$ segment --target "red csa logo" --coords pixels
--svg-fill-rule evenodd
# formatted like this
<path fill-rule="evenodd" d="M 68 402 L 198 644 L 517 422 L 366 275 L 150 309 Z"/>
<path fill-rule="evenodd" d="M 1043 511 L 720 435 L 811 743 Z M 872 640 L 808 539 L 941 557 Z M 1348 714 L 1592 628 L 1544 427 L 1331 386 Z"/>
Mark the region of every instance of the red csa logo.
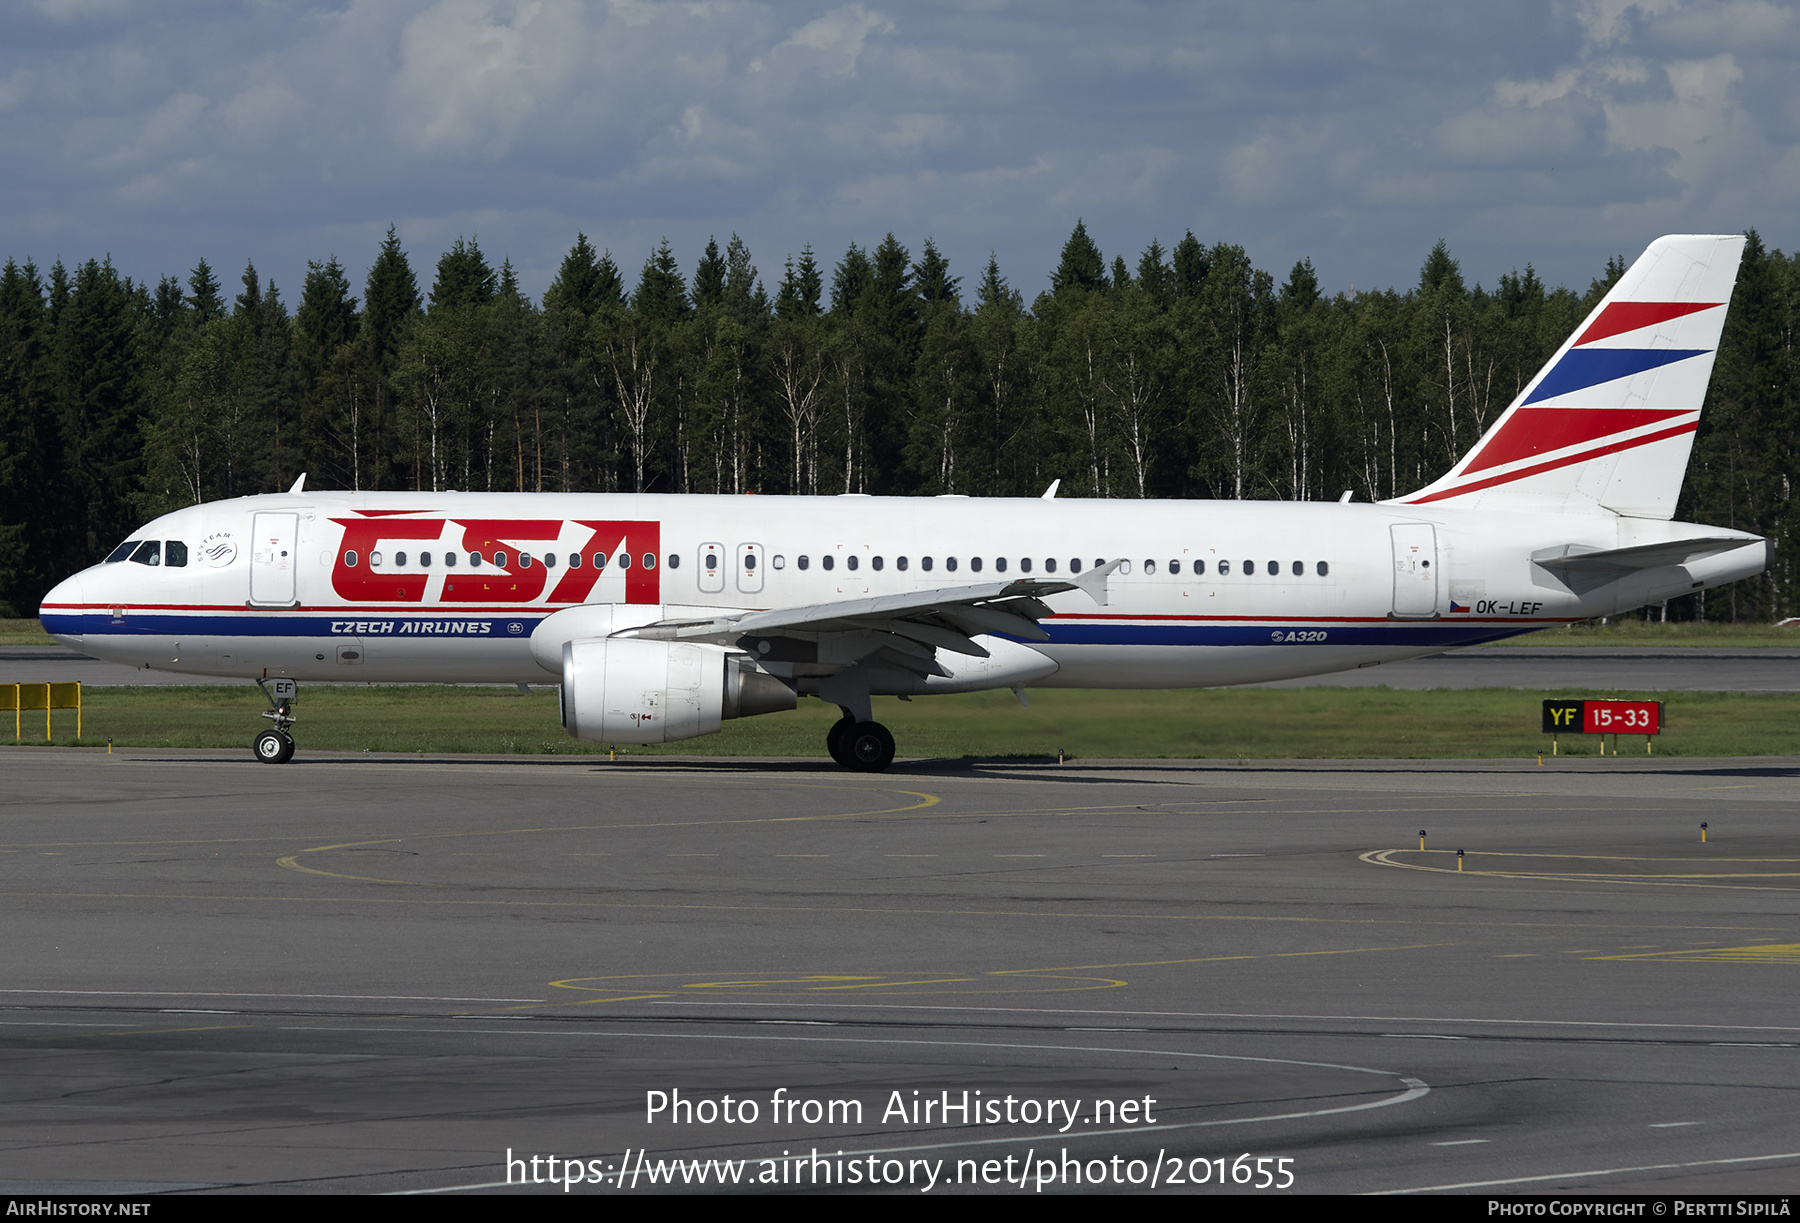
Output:
<path fill-rule="evenodd" d="M 433 574 L 385 572 L 370 565 L 367 558 L 387 544 L 404 541 L 436 542 L 461 527 L 460 552 L 481 555 L 480 566 L 444 568 L 442 604 L 583 603 L 604 573 L 623 572 L 626 603 L 660 603 L 660 522 L 631 520 L 459 519 L 380 516 L 331 520 L 345 529 L 331 577 L 335 593 L 351 602 L 422 602 Z M 579 546 L 580 566 L 571 565 L 556 544 L 568 528 L 585 528 L 586 540 Z M 543 564 L 545 553 L 557 553 L 555 567 Z M 529 566 L 520 563 L 520 552 L 532 554 Z M 605 569 L 594 566 L 595 557 L 604 559 Z M 552 577 L 556 583 L 544 597 Z"/>

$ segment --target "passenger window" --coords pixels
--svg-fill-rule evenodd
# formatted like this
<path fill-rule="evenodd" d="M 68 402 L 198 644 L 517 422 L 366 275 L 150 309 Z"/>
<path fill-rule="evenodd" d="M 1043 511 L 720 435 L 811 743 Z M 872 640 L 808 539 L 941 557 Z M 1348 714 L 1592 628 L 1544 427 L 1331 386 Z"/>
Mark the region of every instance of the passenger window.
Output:
<path fill-rule="evenodd" d="M 899 556 L 896 561 L 896 565 L 898 570 L 903 572 L 908 570 L 909 566 L 909 562 L 907 556 Z"/>
<path fill-rule="evenodd" d="M 872 558 L 872 566 L 874 570 L 879 571 L 883 570 L 884 566 L 884 557 L 877 555 Z"/>
<path fill-rule="evenodd" d="M 370 552 L 369 560 L 371 568 L 378 568 L 382 567 L 384 562 L 382 554 L 378 551 Z"/>
<path fill-rule="evenodd" d="M 553 568 L 556 563 L 556 555 L 548 551 L 543 558 L 543 562 L 546 568 Z"/>
<path fill-rule="evenodd" d="M 507 552 L 502 551 L 496 551 L 494 555 L 494 565 L 505 570 L 508 566 L 509 560 Z"/>
<path fill-rule="evenodd" d="M 1157 562 L 1153 559 L 1145 559 L 1143 570 L 1146 575 L 1154 575 L 1157 571 Z"/>
<path fill-rule="evenodd" d="M 647 552 L 641 556 L 642 567 L 647 570 L 652 570 L 656 567 L 657 559 L 655 554 Z M 752 568 L 753 567 L 755 558 L 753 556 L 748 559 Z"/>
<path fill-rule="evenodd" d="M 1032 562 L 1031 558 L 1027 557 L 1020 560 L 1020 566 L 1021 572 L 1028 573 L 1032 572 Z"/>
<path fill-rule="evenodd" d="M 1173 559 L 1168 562 L 1167 572 L 1171 575 L 1179 575 L 1181 568 L 1179 559 Z"/>
<path fill-rule="evenodd" d="M 921 559 L 922 569 L 927 572 L 933 571 L 933 557 L 927 556 Z"/>
<path fill-rule="evenodd" d="M 669 554 L 667 561 L 667 566 L 672 569 L 679 567 L 680 559 L 679 554 Z"/>
<path fill-rule="evenodd" d="M 106 559 L 105 563 L 121 562 L 129 558 L 140 542 L 133 540 L 129 540 L 117 547 Z"/>
<path fill-rule="evenodd" d="M 804 571 L 809 569 L 810 565 L 809 555 L 805 554 L 800 554 L 797 559 L 797 564 L 799 569 Z"/>
<path fill-rule="evenodd" d="M 981 572 L 983 567 L 983 559 L 979 557 L 975 557 L 970 560 L 971 571 L 976 572 Z"/>
<path fill-rule="evenodd" d="M 1317 575 L 1321 577 L 1329 576 L 1329 566 L 1327 562 L 1323 561 L 1318 561 L 1315 566 Z"/>
<path fill-rule="evenodd" d="M 607 555 L 603 553 L 594 553 L 591 558 L 592 566 L 597 570 L 603 571 L 605 569 L 608 559 Z"/>
<path fill-rule="evenodd" d="M 705 566 L 709 574 L 717 570 L 719 558 L 715 553 L 708 552 L 704 559 Z"/>
<path fill-rule="evenodd" d="M 955 572 L 958 567 L 958 562 L 955 556 L 946 558 L 946 569 L 950 572 Z"/>
<path fill-rule="evenodd" d="M 786 561 L 784 555 L 780 554 L 775 554 L 772 559 L 772 566 L 777 570 L 781 570 L 785 568 Z"/>
<path fill-rule="evenodd" d="M 832 554 L 827 554 L 822 557 L 822 567 L 829 572 L 835 568 L 835 558 Z"/>
<path fill-rule="evenodd" d="M 454 552 L 446 552 L 444 559 L 444 563 L 446 567 L 455 567 L 457 560 L 457 554 Z"/>
<path fill-rule="evenodd" d="M 1057 572 L 1057 561 L 1053 558 L 1047 558 L 1045 561 L 1045 568 L 1046 572 L 1051 573 Z"/>
<path fill-rule="evenodd" d="M 631 566 L 631 555 L 627 552 L 621 552 L 618 556 L 617 563 L 620 568 L 628 570 Z"/>
<path fill-rule="evenodd" d="M 165 543 L 165 565 L 171 567 L 186 567 L 188 560 L 188 550 L 185 542 L 172 540 Z"/>
<path fill-rule="evenodd" d="M 1221 560 L 1217 562 L 1217 574 L 1220 576 L 1228 576 L 1231 571 L 1231 563 L 1227 560 Z"/>
<path fill-rule="evenodd" d="M 1297 577 L 1304 576 L 1305 570 L 1304 562 L 1294 561 L 1291 566 L 1292 574 Z"/>
<path fill-rule="evenodd" d="M 532 566 L 533 560 L 531 554 L 522 551 L 518 556 L 518 564 L 521 569 L 527 569 Z"/>
<path fill-rule="evenodd" d="M 353 550 L 346 550 L 343 555 L 343 564 L 347 567 L 355 567 L 358 562 L 357 553 Z"/>
<path fill-rule="evenodd" d="M 1070 572 L 1077 574 L 1082 571 L 1082 561 L 1078 558 L 1071 558 L 1069 564 Z"/>
<path fill-rule="evenodd" d="M 133 562 L 149 566 L 160 566 L 161 560 L 161 541 L 146 541 L 138 546 L 130 558 Z"/>
<path fill-rule="evenodd" d="M 582 556 L 578 553 L 570 553 L 568 556 L 568 566 L 573 569 L 579 569 L 582 565 Z"/>
<path fill-rule="evenodd" d="M 1192 565 L 1192 571 L 1197 576 L 1205 574 L 1205 560 L 1196 559 Z"/>
<path fill-rule="evenodd" d="M 1005 572 L 1007 568 L 1007 558 L 1001 557 L 995 560 L 996 572 Z"/>
<path fill-rule="evenodd" d="M 1279 576 L 1281 571 L 1279 561 L 1273 560 L 1267 562 L 1266 571 L 1270 576 Z"/>
<path fill-rule="evenodd" d="M 855 554 L 851 554 L 846 559 L 847 568 L 853 571 L 858 570 L 860 562 L 859 559 Z"/>
<path fill-rule="evenodd" d="M 395 553 L 395 565 L 403 567 L 407 565 L 407 552 L 400 551 Z"/>
<path fill-rule="evenodd" d="M 429 568 L 431 563 L 431 553 L 423 551 L 420 555 L 419 562 L 421 567 Z"/>
<path fill-rule="evenodd" d="M 476 551 L 469 554 L 469 562 L 471 567 L 480 567 L 483 562 L 483 557 L 480 552 Z"/>
<path fill-rule="evenodd" d="M 1242 564 L 1242 571 L 1247 577 L 1255 574 L 1256 570 L 1255 561 L 1246 559 Z"/>

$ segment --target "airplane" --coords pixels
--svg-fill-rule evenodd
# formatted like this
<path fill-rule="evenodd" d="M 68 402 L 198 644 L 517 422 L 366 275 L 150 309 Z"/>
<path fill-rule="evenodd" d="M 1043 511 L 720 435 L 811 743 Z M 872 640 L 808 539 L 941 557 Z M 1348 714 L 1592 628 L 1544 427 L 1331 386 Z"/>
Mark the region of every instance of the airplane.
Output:
<path fill-rule="evenodd" d="M 572 737 L 611 744 L 661 744 L 716 733 L 725 720 L 791 709 L 809 696 L 841 707 L 825 748 L 844 767 L 874 773 L 892 763 L 896 742 L 873 715 L 872 697 L 1027 688 L 1179 688 L 1230 685 L 1320 674 L 1400 660 L 1637 608 L 1763 572 L 1771 545 L 1750 533 L 1672 521 L 1744 243 L 1742 236 L 1657 238 L 1467 455 L 1438 480 L 1409 495 L 1378 503 L 1055 499 L 1006 499 L 307 491 L 303 475 L 288 492 L 196 505 L 161 517 L 44 597 L 39 619 L 54 638 L 92 656 L 151 669 L 285 683 L 253 745 L 256 759 L 277 764 L 293 757 L 293 682 L 559 683 L 562 723 Z"/>

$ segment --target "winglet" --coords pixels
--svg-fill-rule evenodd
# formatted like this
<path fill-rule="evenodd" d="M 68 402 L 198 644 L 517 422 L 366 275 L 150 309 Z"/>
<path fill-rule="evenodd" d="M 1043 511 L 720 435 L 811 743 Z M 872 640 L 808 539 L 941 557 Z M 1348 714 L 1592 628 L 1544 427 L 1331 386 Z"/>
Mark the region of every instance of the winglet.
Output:
<path fill-rule="evenodd" d="M 289 490 L 290 495 L 298 494 L 303 492 L 306 478 L 306 473 L 302 473 Z"/>
<path fill-rule="evenodd" d="M 1048 500 L 1055 499 L 1060 483 L 1060 478 L 1052 481 L 1040 499 Z"/>
<path fill-rule="evenodd" d="M 1108 577 L 1124 563 L 1124 559 L 1120 558 L 1090 570 L 1074 579 L 1074 584 L 1090 596 L 1099 605 L 1106 606 L 1108 602 L 1106 582 Z"/>

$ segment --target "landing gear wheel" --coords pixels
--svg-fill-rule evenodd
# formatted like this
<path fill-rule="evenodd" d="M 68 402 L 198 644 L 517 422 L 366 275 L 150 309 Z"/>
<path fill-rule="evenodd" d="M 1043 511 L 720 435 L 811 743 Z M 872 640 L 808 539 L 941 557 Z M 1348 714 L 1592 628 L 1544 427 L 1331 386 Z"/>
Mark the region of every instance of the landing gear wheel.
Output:
<path fill-rule="evenodd" d="M 261 732 L 254 741 L 253 750 L 258 762 L 273 764 L 287 763 L 293 756 L 297 747 L 291 736 L 279 731 L 271 729 Z"/>
<path fill-rule="evenodd" d="M 890 732 L 879 723 L 866 722 L 857 724 L 844 735 L 843 743 L 848 765 L 856 771 L 877 772 L 885 770 L 891 763 L 895 754 L 895 742 Z"/>
<path fill-rule="evenodd" d="M 846 768 L 856 767 L 847 752 L 846 743 L 849 733 L 856 724 L 854 716 L 846 715 L 834 724 L 828 732 L 826 742 L 828 753 L 835 762 Z"/>

